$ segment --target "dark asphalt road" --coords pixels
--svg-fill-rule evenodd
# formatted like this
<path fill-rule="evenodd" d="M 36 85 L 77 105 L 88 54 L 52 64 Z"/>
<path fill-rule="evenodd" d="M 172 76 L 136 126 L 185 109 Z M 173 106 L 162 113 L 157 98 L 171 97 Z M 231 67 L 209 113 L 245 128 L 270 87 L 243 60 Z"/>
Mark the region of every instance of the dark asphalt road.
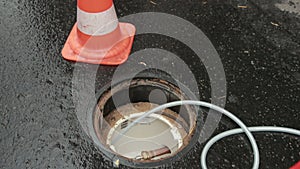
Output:
<path fill-rule="evenodd" d="M 60 53 L 70 30 L 75 22 L 76 14 L 76 2 L 72 0 L 43 0 L 37 1 L 29 0 L 0 1 L 1 14 L 0 25 L 1 34 L 0 39 L 1 50 L 0 65 L 1 76 L 0 91 L 0 150 L 0 168 L 7 169 L 36 168 L 34 169 L 52 168 L 112 168 L 111 162 L 104 160 L 101 154 L 82 130 L 74 111 L 75 107 L 72 98 L 72 88 L 71 83 L 73 74 L 74 64 L 63 60 Z M 213 0 L 206 2 L 199 0 L 151 0 L 115 1 L 119 17 L 135 13 L 151 11 L 169 13 L 185 19 L 199 27 L 211 40 L 221 57 L 225 70 L 228 86 L 228 93 L 226 109 L 235 112 L 248 126 L 261 125 L 270 125 L 285 126 L 300 129 L 300 20 L 299 14 L 281 11 L 278 7 L 287 8 L 299 12 L 299 4 L 293 3 L 284 3 L 277 0 L 239 0 Z M 300 139 L 290 135 L 262 133 L 255 135 L 261 149 L 261 169 L 284 169 L 289 167 L 300 159 Z M 240 136 L 235 136 L 221 141 L 212 149 L 208 157 L 208 165 L 212 168 L 250 168 L 252 163 L 251 150 L 249 145 L 245 138 Z M 199 87 L 204 93 L 208 93 L 209 85 L 202 82 L 201 71 L 190 57 L 195 57 L 194 53 L 185 45 L 171 38 L 158 35 L 138 35 L 134 43 L 133 52 L 146 48 L 161 48 L 172 52 L 183 58 L 191 67 L 195 74 L 199 75 Z M 203 145 L 197 145 L 191 152 L 180 161 L 170 164 L 172 168 L 200 168 L 200 152 Z M 98 85 L 102 86 L 109 81 L 113 67 L 103 67 L 97 78 L 102 79 Z M 224 119 L 220 128 L 235 127 L 229 120 Z M 246 9 L 238 8 L 238 5 L 247 5 Z M 208 100 L 209 96 L 203 95 L 203 99 Z"/>

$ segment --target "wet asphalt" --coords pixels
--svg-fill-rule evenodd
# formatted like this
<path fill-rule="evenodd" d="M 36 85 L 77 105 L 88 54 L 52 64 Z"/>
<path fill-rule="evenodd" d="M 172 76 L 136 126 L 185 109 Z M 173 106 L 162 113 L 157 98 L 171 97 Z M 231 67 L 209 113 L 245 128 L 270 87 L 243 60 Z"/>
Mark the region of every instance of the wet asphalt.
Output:
<path fill-rule="evenodd" d="M 0 68 L 1 73 L 0 94 L 0 168 L 6 169 L 79 168 L 112 168 L 112 163 L 104 158 L 81 128 L 75 113 L 75 106 L 72 99 L 72 79 L 74 67 L 74 63 L 66 61 L 62 58 L 60 53 L 68 34 L 76 20 L 76 2 L 72 0 L 61 1 L 57 0 L 12 0 L 0 2 L 1 13 L 0 26 L 1 30 L 0 43 L 1 47 Z M 225 1 L 215 0 L 208 1 L 200 0 L 188 0 L 184 1 L 176 0 L 130 0 L 126 1 L 115 1 L 118 17 L 141 12 L 162 12 L 178 16 L 189 21 L 201 29 L 209 38 L 218 52 L 224 65 L 227 82 L 227 98 L 226 109 L 233 112 L 249 126 L 262 125 L 285 126 L 300 129 L 300 24 L 299 1 L 261 0 L 229 0 Z M 261 152 L 261 169 L 283 169 L 288 168 L 300 160 L 300 138 L 291 135 L 281 134 L 260 133 L 256 135 Z M 208 167 L 213 168 L 251 168 L 252 162 L 251 149 L 244 136 L 235 136 L 223 140 L 213 147 L 208 156 Z M 203 100 L 209 100 L 209 84 L 202 80 L 206 78 L 190 57 L 195 57 L 194 53 L 185 45 L 171 38 L 152 34 L 136 36 L 132 52 L 147 48 L 160 48 L 170 51 L 183 58 L 199 78 L 199 87 L 203 93 Z M 181 160 L 160 168 L 200 168 L 199 159 L 202 145 L 197 145 Z M 98 75 L 97 87 L 101 87 L 110 81 L 114 67 L 103 67 Z M 224 118 L 218 130 L 221 130 L 236 126 L 228 120 Z"/>

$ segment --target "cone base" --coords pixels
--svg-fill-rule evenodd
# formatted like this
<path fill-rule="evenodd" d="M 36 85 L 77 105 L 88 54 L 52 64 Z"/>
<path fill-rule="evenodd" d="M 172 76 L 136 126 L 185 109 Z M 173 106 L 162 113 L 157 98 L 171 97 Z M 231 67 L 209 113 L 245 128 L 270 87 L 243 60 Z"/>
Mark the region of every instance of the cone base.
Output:
<path fill-rule="evenodd" d="M 77 30 L 77 25 L 75 24 L 68 38 L 62 51 L 62 56 L 67 60 L 77 62 L 81 62 L 93 64 L 110 65 L 119 65 L 123 63 L 127 60 L 131 50 L 133 42 L 136 29 L 132 24 L 126 23 L 119 23 L 119 28 L 122 35 L 120 39 L 116 39 L 116 43 L 107 48 L 103 49 L 91 50 L 86 48 L 85 44 L 81 45 L 78 39 Z"/>

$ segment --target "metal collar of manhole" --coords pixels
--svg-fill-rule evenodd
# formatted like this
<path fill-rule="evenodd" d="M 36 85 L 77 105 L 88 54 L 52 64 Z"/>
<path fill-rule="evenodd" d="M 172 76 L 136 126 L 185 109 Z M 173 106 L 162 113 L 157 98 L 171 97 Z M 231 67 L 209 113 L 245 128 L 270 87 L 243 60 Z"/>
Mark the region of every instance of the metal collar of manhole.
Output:
<path fill-rule="evenodd" d="M 122 164 L 133 167 L 155 167 L 176 161 L 184 155 L 196 144 L 199 133 L 199 112 L 195 107 L 187 105 L 166 109 L 162 112 L 158 112 L 139 122 L 132 127 L 127 129 L 127 126 L 144 113 L 152 109 L 161 104 L 174 101 L 191 99 L 175 85 L 167 81 L 159 79 L 145 79 L 141 78 L 122 82 L 108 89 L 101 94 L 94 113 L 93 124 L 96 135 L 100 144 L 105 147 L 105 151 L 115 157 L 115 163 Z M 124 97 L 127 91 L 129 98 Z M 125 129 L 128 131 L 124 132 Z"/>

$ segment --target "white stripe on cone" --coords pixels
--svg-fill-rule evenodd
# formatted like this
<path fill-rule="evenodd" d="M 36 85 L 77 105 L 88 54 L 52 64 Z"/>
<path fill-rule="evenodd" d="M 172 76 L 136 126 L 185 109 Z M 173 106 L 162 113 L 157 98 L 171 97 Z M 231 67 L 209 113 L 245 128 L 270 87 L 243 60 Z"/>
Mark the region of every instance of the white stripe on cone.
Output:
<path fill-rule="evenodd" d="M 82 32 L 88 35 L 92 35 L 97 36 L 104 35 L 110 33 L 116 29 L 118 25 L 118 20 L 115 9 L 114 5 L 112 5 L 112 7 L 105 11 L 97 13 L 90 13 L 80 10 L 82 9 L 77 8 L 77 17 L 78 29 Z"/>

